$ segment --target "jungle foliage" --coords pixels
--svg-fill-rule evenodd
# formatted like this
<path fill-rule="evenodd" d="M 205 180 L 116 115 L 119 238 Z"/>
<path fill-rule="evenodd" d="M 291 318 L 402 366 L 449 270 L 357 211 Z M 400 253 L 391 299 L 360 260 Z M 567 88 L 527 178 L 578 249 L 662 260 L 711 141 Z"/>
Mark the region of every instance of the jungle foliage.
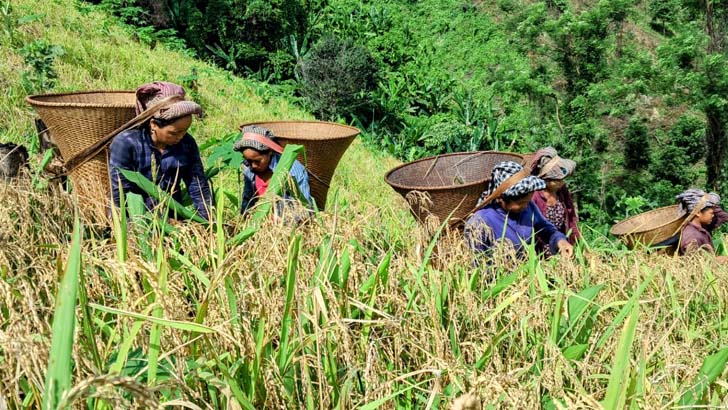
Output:
<path fill-rule="evenodd" d="M 141 33 L 140 41 L 183 49 L 241 75 L 278 85 L 278 89 L 323 119 L 341 119 L 364 128 L 367 141 L 405 161 L 452 151 L 496 149 L 529 152 L 549 144 L 580 164 L 571 184 L 584 218 L 596 224 L 612 222 L 617 216 L 672 202 L 672 197 L 685 187 L 699 186 L 726 192 L 723 169 L 726 153 L 727 92 L 725 1 L 665 0 L 565 1 L 503 0 L 488 2 L 469 0 L 215 0 L 203 1 L 97 0 L 98 6 L 110 10 Z"/>

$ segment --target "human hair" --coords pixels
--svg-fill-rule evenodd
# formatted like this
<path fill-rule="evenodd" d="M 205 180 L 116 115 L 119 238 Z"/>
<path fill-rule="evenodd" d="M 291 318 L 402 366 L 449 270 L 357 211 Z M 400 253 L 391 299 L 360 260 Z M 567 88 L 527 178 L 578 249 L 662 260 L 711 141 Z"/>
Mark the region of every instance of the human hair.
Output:
<path fill-rule="evenodd" d="M 248 146 L 243 149 L 243 152 L 249 149 L 255 151 L 260 154 L 264 154 L 266 155 L 271 153 L 273 151 L 269 148 L 263 149 L 264 150 L 254 148 Z"/>
<path fill-rule="evenodd" d="M 155 123 L 158 127 L 165 127 L 171 124 L 177 120 L 182 117 L 170 119 L 164 119 L 156 117 L 152 117 L 150 121 Z"/>
<path fill-rule="evenodd" d="M 510 201 L 517 201 L 524 198 L 530 194 L 531 194 L 531 192 L 527 192 L 515 196 L 511 196 L 504 194 L 502 196 L 503 200 Z"/>

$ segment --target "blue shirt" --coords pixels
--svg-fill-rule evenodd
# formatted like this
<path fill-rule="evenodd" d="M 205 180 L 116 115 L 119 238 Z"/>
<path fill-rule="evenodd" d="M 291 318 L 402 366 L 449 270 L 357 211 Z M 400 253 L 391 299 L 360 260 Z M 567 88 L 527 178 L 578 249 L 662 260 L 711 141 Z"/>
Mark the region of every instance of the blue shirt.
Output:
<path fill-rule="evenodd" d="M 295 160 L 288 175 L 295 180 L 300 191 L 300 195 L 306 199 L 306 206 L 311 207 L 313 203 L 310 191 L 308 172 L 302 164 L 297 160 Z M 244 179 L 244 184 L 240 212 L 245 213 L 256 204 L 258 198 L 256 194 L 255 183 L 255 174 L 246 166 L 243 171 Z M 281 155 L 274 152 L 271 157 L 269 164 L 269 169 L 274 172 L 277 167 Z M 289 199 L 294 198 L 289 189 L 282 194 L 285 199 Z"/>
<path fill-rule="evenodd" d="M 510 242 L 518 254 L 522 255 L 524 251 L 523 243 L 532 244 L 534 234 L 550 245 L 553 255 L 558 252 L 557 244 L 561 239 L 566 240 L 566 236 L 557 229 L 552 223 L 545 219 L 538 208 L 533 202 L 529 202 L 527 208 L 518 214 L 508 213 L 500 206 L 493 203 L 476 212 L 467 220 L 465 228 L 465 236 L 469 246 L 476 251 L 483 252 L 495 246 L 498 242 L 505 241 Z"/>
<path fill-rule="evenodd" d="M 178 201 L 183 200 L 179 182 L 184 181 L 197 213 L 201 218 L 208 219 L 208 210 L 213 203 L 209 185 L 205 176 L 198 147 L 192 135 L 186 134 L 179 143 L 166 147 L 165 151 L 161 152 L 153 145 L 148 128 L 126 130 L 117 135 L 111 144 L 109 166 L 113 198 L 115 204 L 119 207 L 119 182 L 125 194 L 131 192 L 141 195 L 147 208 L 151 210 L 157 205 L 155 200 L 148 195 L 135 184 L 127 180 L 118 170 L 124 169 L 138 172 L 161 187 L 164 191 L 171 193 L 173 198 Z M 154 162 L 155 170 L 151 170 Z"/>

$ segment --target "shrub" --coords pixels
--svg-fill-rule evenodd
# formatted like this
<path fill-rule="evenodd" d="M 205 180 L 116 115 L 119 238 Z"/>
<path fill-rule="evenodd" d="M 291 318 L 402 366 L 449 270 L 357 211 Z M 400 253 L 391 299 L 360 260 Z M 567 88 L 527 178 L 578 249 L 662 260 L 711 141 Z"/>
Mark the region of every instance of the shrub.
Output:
<path fill-rule="evenodd" d="M 641 120 L 632 120 L 625 132 L 624 151 L 623 150 L 625 170 L 639 170 L 644 169 L 649 165 L 650 153 L 650 148 L 648 138 L 648 129 Z"/>
<path fill-rule="evenodd" d="M 691 115 L 683 115 L 678 120 L 668 134 L 670 139 L 671 145 L 678 147 L 684 150 L 685 155 L 690 163 L 696 163 L 705 157 L 706 153 L 705 124 L 703 120 Z"/>
<path fill-rule="evenodd" d="M 342 39 L 328 35 L 314 45 L 310 53 L 302 62 L 299 67 L 300 73 L 300 90 L 302 94 L 309 102 L 313 111 L 322 119 L 333 119 L 339 116 L 350 116 L 366 104 L 366 95 L 374 87 L 377 71 L 374 61 L 367 49 L 356 44 L 351 39 Z"/>
<path fill-rule="evenodd" d="M 472 127 L 467 126 L 461 123 L 453 121 L 445 121 L 434 124 L 424 134 L 421 138 L 428 153 L 431 154 L 441 154 L 449 152 L 468 151 L 478 150 L 480 146 L 473 146 L 475 131 Z"/>
<path fill-rule="evenodd" d="M 23 58 L 25 62 L 31 69 L 23 73 L 23 86 L 28 93 L 32 92 L 44 90 L 51 88 L 55 85 L 57 78 L 57 74 L 53 66 L 55 59 L 64 54 L 64 50 L 61 46 L 50 44 L 44 40 L 36 40 L 27 44 L 20 50 L 20 54 Z"/>

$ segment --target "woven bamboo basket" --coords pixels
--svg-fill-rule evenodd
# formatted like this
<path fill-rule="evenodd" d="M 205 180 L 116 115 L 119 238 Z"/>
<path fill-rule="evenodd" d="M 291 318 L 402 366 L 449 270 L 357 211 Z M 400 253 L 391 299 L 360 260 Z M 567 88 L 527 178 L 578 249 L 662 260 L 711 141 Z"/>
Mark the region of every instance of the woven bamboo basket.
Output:
<path fill-rule="evenodd" d="M 630 217 L 616 224 L 610 229 L 610 233 L 618 237 L 625 243 L 628 248 L 632 249 L 639 243 L 647 246 L 662 242 L 680 233 L 681 228 L 688 215 L 680 213 L 678 205 L 674 205 L 656 209 Z"/>
<path fill-rule="evenodd" d="M 65 162 L 81 151 L 94 143 L 135 117 L 135 93 L 131 91 L 90 91 L 82 92 L 36 95 L 27 96 L 26 101 L 36 110 L 48 129 L 58 147 Z M 106 209 L 110 196 L 110 188 L 108 170 L 108 151 L 104 150 L 84 164 L 75 169 L 70 175 L 79 206 L 85 217 L 98 221 L 106 221 Z"/>
<path fill-rule="evenodd" d="M 431 214 L 443 222 L 452 211 L 450 223 L 462 221 L 475 207 L 480 196 L 485 189 L 495 165 L 503 161 L 523 162 L 523 156 L 514 153 L 490 151 L 445 154 L 422 159 L 395 167 L 386 174 L 385 179 L 388 184 L 408 201 L 412 215 L 422 224 Z"/>
<path fill-rule="evenodd" d="M 312 196 L 319 210 L 323 210 L 326 204 L 327 196 L 331 181 L 339 161 L 353 140 L 360 132 L 358 128 L 329 122 L 313 121 L 274 121 L 270 122 L 261 122 L 247 123 L 240 126 L 241 130 L 245 126 L 257 125 L 270 130 L 277 138 L 277 142 L 284 147 L 289 143 L 303 145 L 305 149 L 305 156 L 299 155 L 298 160 L 305 166 L 309 173 L 309 182 Z"/>

